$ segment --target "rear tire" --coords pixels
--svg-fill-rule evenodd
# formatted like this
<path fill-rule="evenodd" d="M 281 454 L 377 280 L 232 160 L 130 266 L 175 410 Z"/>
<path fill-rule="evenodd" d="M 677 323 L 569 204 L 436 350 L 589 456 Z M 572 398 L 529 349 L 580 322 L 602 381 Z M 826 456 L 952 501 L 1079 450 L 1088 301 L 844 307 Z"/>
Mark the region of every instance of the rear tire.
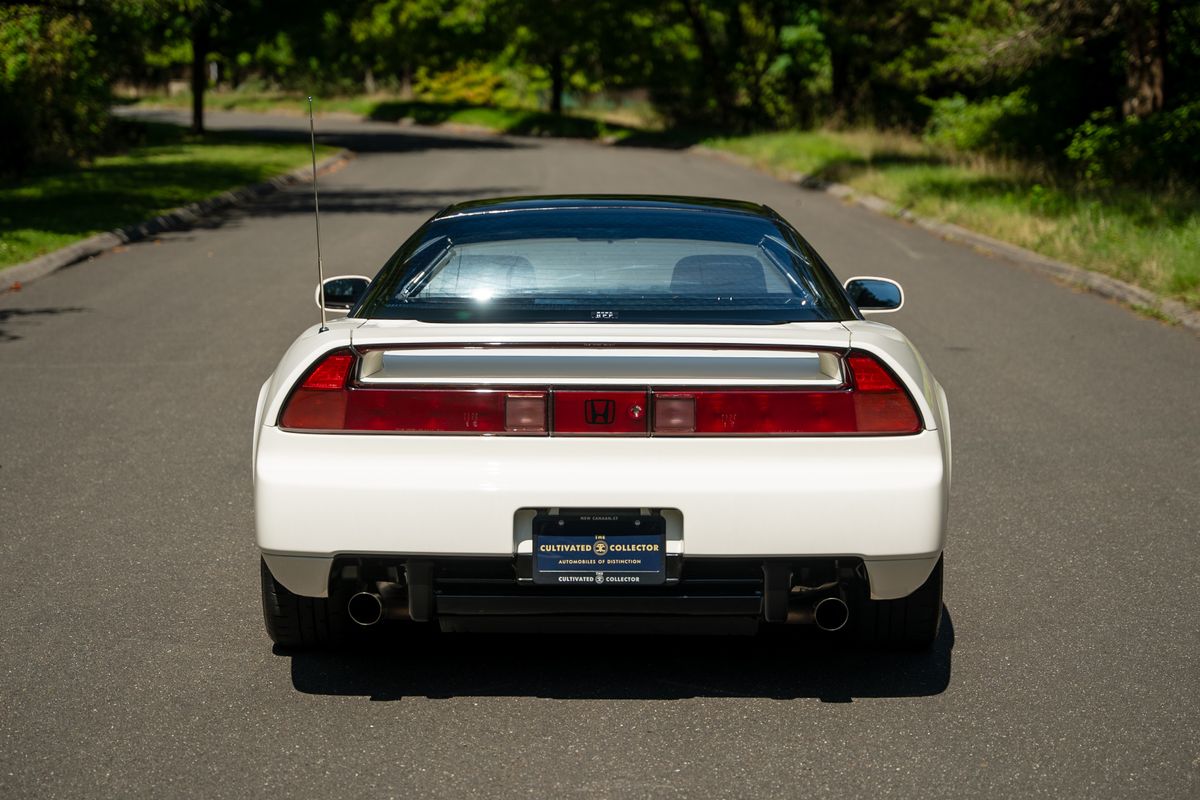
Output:
<path fill-rule="evenodd" d="M 873 600 L 865 596 L 856 604 L 851 617 L 852 634 L 859 644 L 869 647 L 892 649 L 925 650 L 931 648 L 938 636 L 943 608 L 943 557 L 939 559 L 928 578 L 916 591 L 905 597 L 893 600 Z"/>
<path fill-rule="evenodd" d="M 260 559 L 263 614 L 266 630 L 272 641 L 281 646 L 292 648 L 326 648 L 345 644 L 349 637 L 349 626 L 353 624 L 348 618 L 343 607 L 333 598 L 315 598 L 297 595 L 291 592 L 274 578 L 264 560 Z"/>

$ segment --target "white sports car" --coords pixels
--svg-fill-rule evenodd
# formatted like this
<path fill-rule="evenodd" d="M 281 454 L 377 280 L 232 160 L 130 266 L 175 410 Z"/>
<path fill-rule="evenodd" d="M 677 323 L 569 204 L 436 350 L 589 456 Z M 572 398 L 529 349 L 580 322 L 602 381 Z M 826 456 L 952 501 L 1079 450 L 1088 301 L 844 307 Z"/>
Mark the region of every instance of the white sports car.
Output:
<path fill-rule="evenodd" d="M 331 646 L 367 626 L 435 623 L 445 630 L 569 629 L 752 632 L 771 625 L 806 624 L 871 644 L 918 647 L 934 642 L 942 613 L 942 561 L 950 481 L 950 431 L 945 394 L 911 343 L 895 329 L 862 316 L 900 308 L 901 287 L 883 278 L 854 278 L 841 285 L 808 243 L 776 213 L 763 206 L 724 200 L 637 196 L 502 198 L 455 205 L 434 216 L 404 243 L 374 278 L 331 277 L 317 294 L 347 316 L 303 332 L 288 350 L 258 396 L 253 452 L 257 530 L 266 631 L 281 646 Z"/>

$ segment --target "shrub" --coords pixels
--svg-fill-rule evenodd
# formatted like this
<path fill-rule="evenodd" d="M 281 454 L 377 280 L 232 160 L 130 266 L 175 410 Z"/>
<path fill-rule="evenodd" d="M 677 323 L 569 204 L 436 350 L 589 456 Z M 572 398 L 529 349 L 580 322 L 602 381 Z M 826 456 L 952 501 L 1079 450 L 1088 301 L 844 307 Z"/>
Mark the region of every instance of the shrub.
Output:
<path fill-rule="evenodd" d="M 1027 89 L 1023 88 L 1006 95 L 990 97 L 972 103 L 959 93 L 951 97 L 927 102 L 931 110 L 925 133 L 926 140 L 935 145 L 962 151 L 986 152 L 1003 155 L 1013 155 L 1017 143 L 1028 139 L 1027 133 L 1034 123 L 1038 108 L 1030 101 Z"/>
<path fill-rule="evenodd" d="M 0 104 L 5 118 L 0 128 L 0 172 L 21 173 L 36 165 L 68 161 L 93 155 L 102 144 L 108 125 L 109 87 L 98 60 L 96 40 L 87 17 L 36 10 L 27 5 L 0 9 Z"/>
<path fill-rule="evenodd" d="M 458 103 L 474 105 L 486 105 L 494 102 L 497 92 L 502 88 L 504 80 L 493 65 L 479 62 L 464 61 L 451 70 L 434 72 L 424 67 L 418 69 L 414 80 L 414 95 L 420 100 L 441 103 Z"/>
<path fill-rule="evenodd" d="M 1200 176 L 1200 101 L 1142 118 L 1119 119 L 1111 109 L 1093 114 L 1087 121 L 1075 129 L 1065 152 L 1081 178 L 1096 185 L 1107 185 L 1117 181 L 1130 181 L 1140 183 L 1160 183 L 1174 179 L 1194 184 Z"/>

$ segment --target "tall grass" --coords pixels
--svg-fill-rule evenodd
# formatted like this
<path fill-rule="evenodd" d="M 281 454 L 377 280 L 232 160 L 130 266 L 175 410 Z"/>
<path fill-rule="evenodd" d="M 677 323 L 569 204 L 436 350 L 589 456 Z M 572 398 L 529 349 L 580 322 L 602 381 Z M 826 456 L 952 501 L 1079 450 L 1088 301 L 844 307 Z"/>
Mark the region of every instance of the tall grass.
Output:
<path fill-rule="evenodd" d="M 817 179 L 841 182 L 863 192 L 880 196 L 919 215 L 940 219 L 1134 283 L 1200 308 L 1200 194 L 1195 187 L 1176 186 L 1155 190 L 1132 187 L 1089 187 L 1027 165 L 964 156 L 939 151 L 908 135 L 870 131 L 816 131 L 772 133 L 708 139 L 705 145 L 743 155 L 760 166 L 781 173 L 804 173 Z"/>

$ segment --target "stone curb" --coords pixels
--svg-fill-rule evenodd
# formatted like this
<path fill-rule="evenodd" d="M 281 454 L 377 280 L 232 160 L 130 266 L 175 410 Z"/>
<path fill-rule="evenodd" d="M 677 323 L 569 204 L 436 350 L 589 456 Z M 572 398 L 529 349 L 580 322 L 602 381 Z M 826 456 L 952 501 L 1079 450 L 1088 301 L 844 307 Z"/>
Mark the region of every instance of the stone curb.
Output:
<path fill-rule="evenodd" d="M 879 214 L 901 219 L 916 225 L 945 240 L 968 245 L 977 250 L 1135 308 L 1148 309 L 1193 332 L 1200 334 L 1200 313 L 1191 309 L 1185 304 L 1104 274 L 1044 256 L 1035 252 L 970 230 L 954 224 L 923 217 L 882 198 L 862 193 L 844 184 L 823 181 L 803 173 L 792 173 L 783 177 L 787 181 L 812 190 L 820 191 Z M 747 157 L 702 146 L 688 148 L 693 153 L 768 172 Z"/>
<path fill-rule="evenodd" d="M 29 261 L 0 270 L 0 293 L 44 277 L 62 268 L 92 257 L 119 245 L 140 240 L 164 232 L 181 230 L 193 225 L 209 214 L 267 196 L 286 187 L 311 181 L 312 166 L 303 166 L 262 182 L 230 190 L 210 198 L 167 211 L 152 219 L 111 231 L 97 234 Z M 316 163 L 318 173 L 323 173 L 352 159 L 354 154 L 344 149 Z"/>

